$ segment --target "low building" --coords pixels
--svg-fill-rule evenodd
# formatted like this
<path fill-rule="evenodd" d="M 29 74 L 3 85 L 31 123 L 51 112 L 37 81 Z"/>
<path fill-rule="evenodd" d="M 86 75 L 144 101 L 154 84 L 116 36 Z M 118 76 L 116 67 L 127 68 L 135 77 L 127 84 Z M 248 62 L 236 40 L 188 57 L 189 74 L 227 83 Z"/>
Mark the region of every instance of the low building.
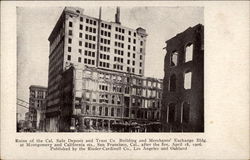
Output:
<path fill-rule="evenodd" d="M 161 121 L 162 123 L 162 131 L 167 132 L 204 132 L 204 29 L 203 25 L 199 24 L 189 28 L 183 32 L 178 34 L 166 42 L 167 45 L 166 48 L 167 53 L 165 57 L 164 68 L 165 74 L 163 82 L 163 95 L 162 104 L 163 102 L 162 113 Z"/>
<path fill-rule="evenodd" d="M 81 132 L 99 131 L 104 132 L 158 132 L 160 128 L 160 118 L 162 86 L 162 80 L 151 78 L 143 77 L 126 73 L 114 72 L 85 66 L 79 68 L 72 66 L 62 74 L 62 82 L 60 86 L 62 92 L 60 116 L 59 125 L 59 131 L 68 131 L 73 130 Z"/>

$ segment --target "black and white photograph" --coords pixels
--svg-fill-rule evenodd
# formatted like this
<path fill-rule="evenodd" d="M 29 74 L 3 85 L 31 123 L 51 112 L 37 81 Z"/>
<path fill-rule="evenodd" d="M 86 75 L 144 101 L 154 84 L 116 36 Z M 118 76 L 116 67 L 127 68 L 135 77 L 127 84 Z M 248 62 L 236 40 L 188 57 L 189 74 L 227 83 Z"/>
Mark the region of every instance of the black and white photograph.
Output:
<path fill-rule="evenodd" d="M 0 159 L 11 159 L 15 160 L 30 159 L 86 159 L 90 160 L 107 159 L 133 160 L 194 159 L 249 159 L 249 112 L 249 81 L 250 1 L 244 1 L 93 1 L 5 1 L 0 1 L 1 23 L 0 85 L 1 89 L 0 98 Z"/>
<path fill-rule="evenodd" d="M 48 8 L 17 7 L 17 116 L 17 132 L 204 132 L 204 19 L 204 7 L 102 7 L 91 7 L 81 6 L 69 7 L 65 6 Z"/>

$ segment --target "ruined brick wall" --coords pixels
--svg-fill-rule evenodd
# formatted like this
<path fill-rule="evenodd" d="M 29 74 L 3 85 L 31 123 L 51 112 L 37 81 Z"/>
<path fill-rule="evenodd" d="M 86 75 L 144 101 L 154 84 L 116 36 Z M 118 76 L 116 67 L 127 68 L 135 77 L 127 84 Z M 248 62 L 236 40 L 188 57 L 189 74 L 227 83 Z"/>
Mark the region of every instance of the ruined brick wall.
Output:
<path fill-rule="evenodd" d="M 162 114 L 161 118 L 162 126 L 162 131 L 167 132 L 204 132 L 204 51 L 203 47 L 204 41 L 204 27 L 199 24 L 188 29 L 172 38 L 171 40 L 166 41 L 167 45 L 166 49 L 167 53 L 165 57 L 164 68 L 165 75 L 164 76 L 163 85 Z M 184 89 L 184 81 L 185 73 L 191 73 L 191 89 Z M 185 61 L 186 47 L 190 45 L 193 46 L 192 58 L 193 59 L 187 62 Z M 177 52 L 177 56 L 176 65 L 173 64 L 173 53 Z"/>

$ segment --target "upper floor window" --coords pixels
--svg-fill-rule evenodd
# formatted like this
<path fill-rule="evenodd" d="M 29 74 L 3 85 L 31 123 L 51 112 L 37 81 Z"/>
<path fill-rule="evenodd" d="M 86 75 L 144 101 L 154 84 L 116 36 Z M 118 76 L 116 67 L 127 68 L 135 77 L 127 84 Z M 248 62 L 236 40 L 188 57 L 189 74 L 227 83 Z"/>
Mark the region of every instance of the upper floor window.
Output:
<path fill-rule="evenodd" d="M 83 17 L 80 17 L 80 21 L 83 22 Z"/>
<path fill-rule="evenodd" d="M 81 30 L 83 29 L 83 25 L 81 23 L 79 26 L 80 31 Z"/>
<path fill-rule="evenodd" d="M 68 38 L 68 43 L 71 44 L 72 43 L 72 39 L 70 38 Z"/>
<path fill-rule="evenodd" d="M 192 74 L 192 72 L 188 71 L 186 73 L 185 71 L 184 78 L 184 89 L 191 89 Z"/>
<path fill-rule="evenodd" d="M 178 58 L 178 52 L 175 51 L 171 54 L 170 59 L 170 65 L 173 66 L 177 66 Z"/>
<path fill-rule="evenodd" d="M 68 52 L 71 52 L 71 47 L 68 47 Z"/>
<path fill-rule="evenodd" d="M 73 35 L 72 30 L 69 30 L 69 35 L 72 36 Z"/>
<path fill-rule="evenodd" d="M 190 44 L 186 46 L 185 55 L 185 62 L 192 61 L 193 57 L 193 44 Z"/>
<path fill-rule="evenodd" d="M 73 24 L 70 20 L 69 22 L 69 27 L 72 27 L 73 25 Z"/>

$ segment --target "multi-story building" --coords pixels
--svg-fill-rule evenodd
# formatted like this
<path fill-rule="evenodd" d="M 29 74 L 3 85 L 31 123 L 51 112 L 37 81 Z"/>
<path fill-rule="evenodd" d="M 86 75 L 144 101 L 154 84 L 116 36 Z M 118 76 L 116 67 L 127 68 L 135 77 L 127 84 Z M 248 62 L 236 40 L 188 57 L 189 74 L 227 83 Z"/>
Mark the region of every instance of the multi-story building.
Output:
<path fill-rule="evenodd" d="M 42 126 L 44 119 L 43 117 L 46 117 L 43 115 L 45 112 L 45 107 L 44 107 L 46 103 L 47 88 L 42 86 L 32 85 L 28 88 L 30 89 L 29 106 L 29 114 L 25 115 L 27 119 L 31 121 L 32 127 L 34 129 L 42 131 Z"/>
<path fill-rule="evenodd" d="M 70 128 L 79 131 L 95 131 L 138 132 L 144 132 L 149 131 L 154 132 L 158 132 L 160 127 L 159 119 L 160 120 L 161 99 L 162 91 L 162 81 L 158 79 L 143 77 L 131 74 L 115 72 L 89 67 L 81 67 L 77 68 L 73 66 L 62 74 L 62 86 L 61 84 L 62 94 L 61 117 L 59 128 L 60 131 L 70 131 Z"/>
<path fill-rule="evenodd" d="M 163 82 L 163 93 L 161 119 L 162 125 L 162 131 L 169 132 L 204 132 L 204 29 L 203 25 L 199 24 L 189 28 L 183 32 L 178 34 L 166 42 L 167 46 L 166 47 L 167 53 L 165 57 L 164 68 L 165 74 Z"/>
<path fill-rule="evenodd" d="M 96 18 L 85 15 L 83 9 L 75 7 L 65 7 L 53 30 L 48 39 L 50 43 L 49 68 L 48 89 L 48 101 L 46 109 L 46 131 L 58 131 L 63 130 L 60 125 L 62 117 L 62 111 L 65 106 L 61 102 L 66 100 L 62 96 L 62 86 L 61 82 L 65 81 L 65 77 L 62 76 L 66 70 L 73 66 L 77 69 L 77 66 L 86 66 L 93 69 L 97 69 L 100 72 L 115 72 L 115 74 L 135 75 L 133 76 L 143 77 L 144 73 L 144 67 L 145 51 L 147 32 L 142 28 L 132 29 L 121 25 L 120 18 L 120 11 L 117 7 L 115 22 L 108 22 L 101 19 L 101 10 L 100 8 L 99 18 Z M 122 96 L 119 104 L 122 106 Z"/>

